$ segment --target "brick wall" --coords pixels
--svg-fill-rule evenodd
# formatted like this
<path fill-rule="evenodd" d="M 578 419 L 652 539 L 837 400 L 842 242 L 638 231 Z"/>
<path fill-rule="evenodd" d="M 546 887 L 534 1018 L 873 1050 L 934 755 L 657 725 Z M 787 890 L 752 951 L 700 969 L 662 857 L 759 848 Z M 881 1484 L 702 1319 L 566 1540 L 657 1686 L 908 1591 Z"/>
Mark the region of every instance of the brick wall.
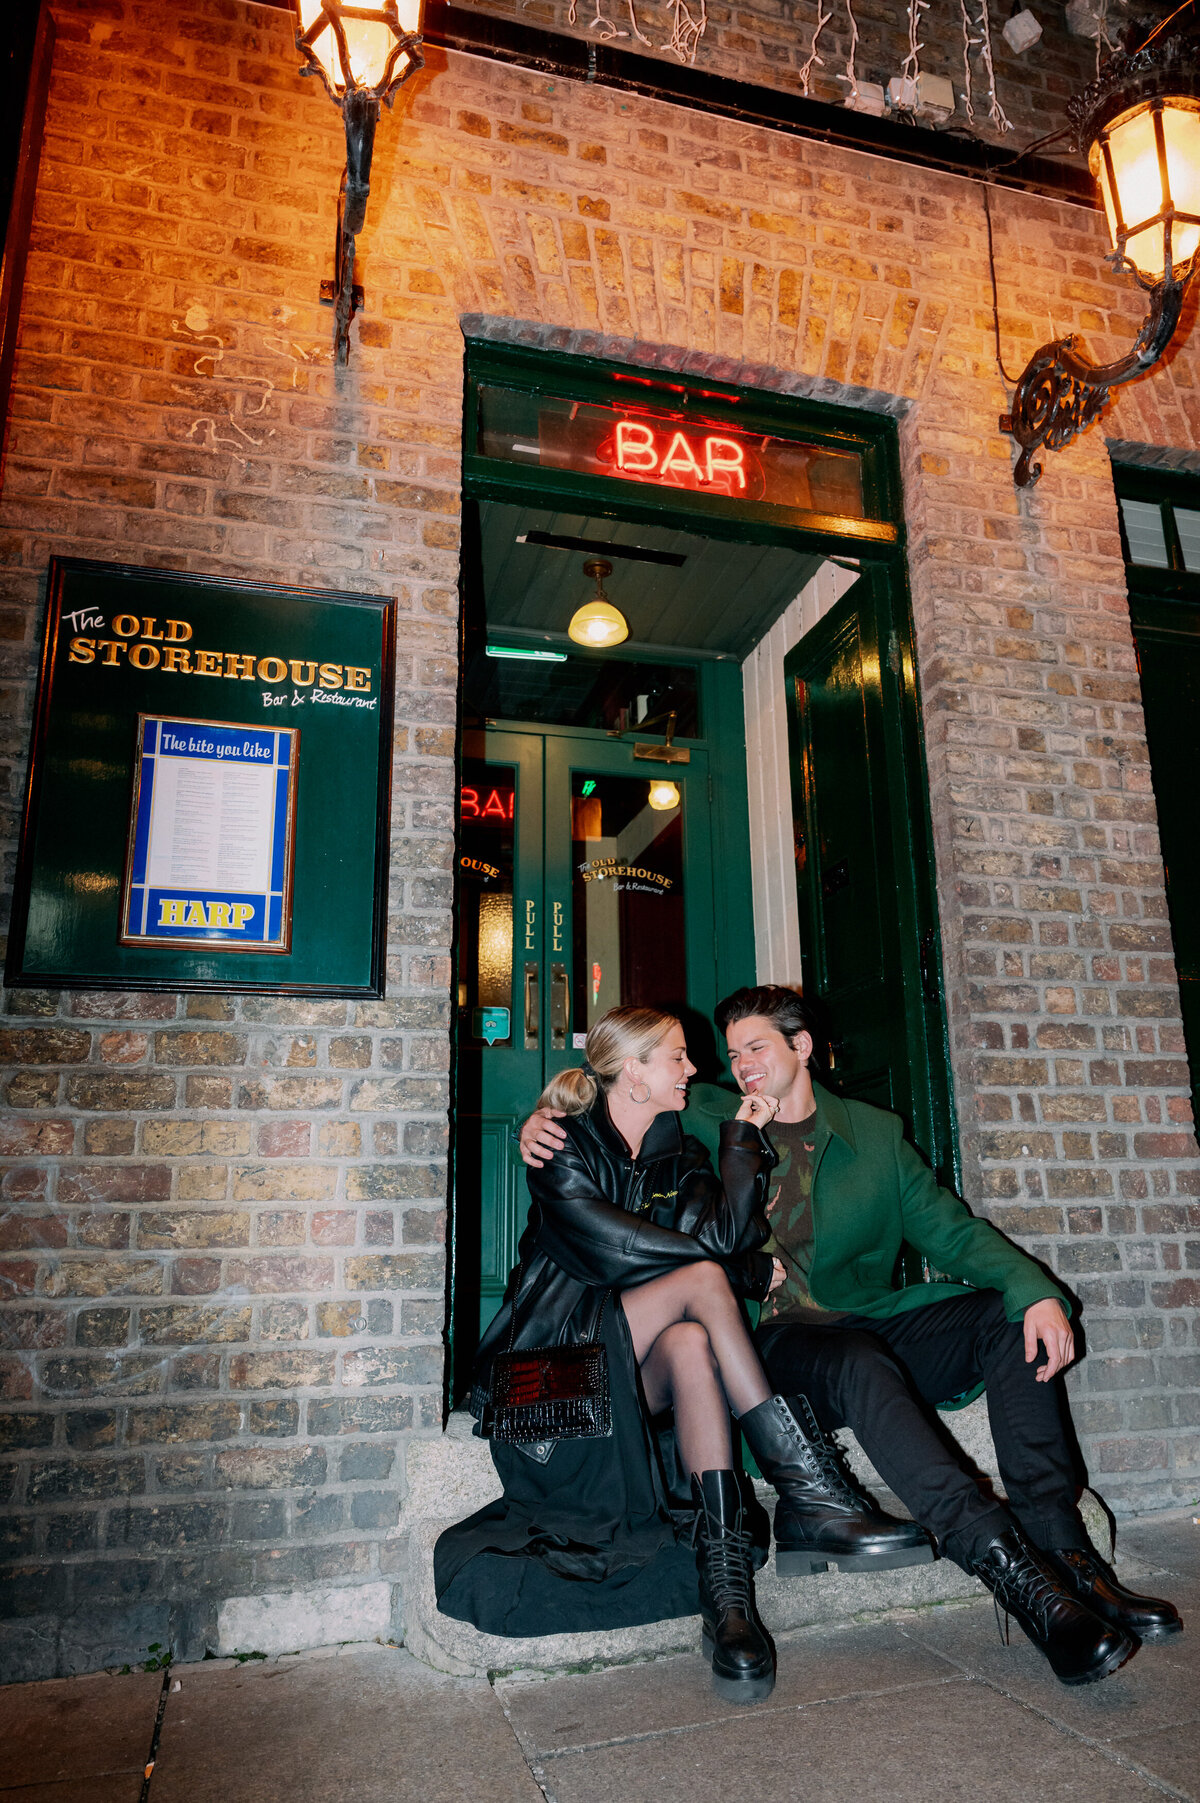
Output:
<path fill-rule="evenodd" d="M 1111 482 L 1099 432 L 1048 463 L 1041 487 L 1018 496 L 996 418 L 1007 396 L 994 365 L 982 202 L 974 185 L 463 57 L 437 58 L 382 119 L 359 267 L 368 292 L 347 371 L 332 368 L 329 314 L 318 308 L 342 155 L 340 120 L 319 89 L 298 79 L 286 16 L 233 0 L 182 0 L 168 15 L 141 0 L 63 0 L 0 515 L 0 631 L 8 696 L 9 846 L 17 829 L 47 558 L 54 552 L 397 595 L 400 611 L 387 1001 L 370 1005 L 263 998 L 8 994 L 4 1031 L 0 1516 L 7 1566 L 6 1673 L 83 1669 L 167 1638 L 192 1657 L 211 1642 L 220 1598 L 311 1584 L 396 1584 L 395 1632 L 403 1624 L 405 1445 L 440 1429 L 462 326 L 812 395 L 899 414 L 966 1195 L 1061 1272 L 1088 1304 L 1090 1360 L 1072 1381 L 1096 1480 L 1122 1509 L 1192 1498 L 1200 1471 L 1199 1295 L 1185 1235 L 1200 1219 L 1178 1012 Z M 1010 368 L 1055 327 L 1083 329 L 1100 356 L 1133 337 L 1137 296 L 1102 267 L 1100 222 L 1088 212 L 1006 194 L 995 198 L 1002 337 Z M 1183 457 L 1200 448 L 1194 336 L 1152 380 L 1125 391 L 1105 423 L 1115 438 Z"/>

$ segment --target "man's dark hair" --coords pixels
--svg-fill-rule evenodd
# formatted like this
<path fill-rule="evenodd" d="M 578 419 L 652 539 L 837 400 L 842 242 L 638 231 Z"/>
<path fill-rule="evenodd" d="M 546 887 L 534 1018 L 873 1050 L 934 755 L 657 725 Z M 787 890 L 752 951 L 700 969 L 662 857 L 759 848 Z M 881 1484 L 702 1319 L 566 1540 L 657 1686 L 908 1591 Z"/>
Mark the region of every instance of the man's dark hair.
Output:
<path fill-rule="evenodd" d="M 721 1001 L 715 1011 L 715 1021 L 719 1031 L 725 1036 L 732 1024 L 754 1017 L 764 1017 L 793 1045 L 797 1033 L 806 1032 L 813 1038 L 815 1052 L 818 1058 L 825 1042 L 825 1035 L 814 1009 L 792 989 L 776 985 L 761 985 L 740 988 Z"/>

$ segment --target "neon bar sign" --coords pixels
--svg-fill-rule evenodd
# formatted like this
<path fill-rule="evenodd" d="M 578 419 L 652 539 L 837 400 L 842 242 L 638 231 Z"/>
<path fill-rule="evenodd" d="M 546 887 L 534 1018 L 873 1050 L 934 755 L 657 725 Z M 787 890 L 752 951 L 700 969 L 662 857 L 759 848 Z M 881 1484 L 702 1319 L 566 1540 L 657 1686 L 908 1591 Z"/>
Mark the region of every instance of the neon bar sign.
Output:
<path fill-rule="evenodd" d="M 621 419 L 615 427 L 615 470 L 623 476 L 635 478 L 654 477 L 675 486 L 702 485 L 729 492 L 744 492 L 747 486 L 746 447 L 733 438 L 708 434 L 696 438 L 679 429 L 656 431 L 646 422 Z"/>
<path fill-rule="evenodd" d="M 480 788 L 462 784 L 460 791 L 460 819 L 465 820 L 506 823 L 514 819 L 515 790 L 494 788 L 485 794 Z"/>

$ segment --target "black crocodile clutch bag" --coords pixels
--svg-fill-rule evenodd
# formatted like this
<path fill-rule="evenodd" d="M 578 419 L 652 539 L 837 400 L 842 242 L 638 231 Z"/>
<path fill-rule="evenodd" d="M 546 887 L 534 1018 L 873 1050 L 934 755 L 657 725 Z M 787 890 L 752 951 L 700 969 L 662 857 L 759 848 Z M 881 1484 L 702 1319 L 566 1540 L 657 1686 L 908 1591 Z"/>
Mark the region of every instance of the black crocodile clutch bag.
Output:
<path fill-rule="evenodd" d="M 492 1362 L 490 1438 L 503 1443 L 518 1444 L 559 1439 L 605 1437 L 611 1434 L 611 1406 L 607 1349 L 602 1343 L 558 1345 L 498 1353 Z"/>

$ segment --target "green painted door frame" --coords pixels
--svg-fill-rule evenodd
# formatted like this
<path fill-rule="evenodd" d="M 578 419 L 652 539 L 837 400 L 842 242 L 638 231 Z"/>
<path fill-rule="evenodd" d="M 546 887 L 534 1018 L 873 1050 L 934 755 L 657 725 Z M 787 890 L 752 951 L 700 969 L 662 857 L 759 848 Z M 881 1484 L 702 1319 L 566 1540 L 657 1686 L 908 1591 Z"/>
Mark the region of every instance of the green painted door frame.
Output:
<path fill-rule="evenodd" d="M 887 655 L 899 660 L 899 674 L 872 732 L 873 752 L 903 771 L 904 804 L 891 827 L 896 872 L 913 890 L 897 910 L 887 889 L 882 894 L 901 935 L 899 1003 L 907 1012 L 916 993 L 923 995 L 924 1055 L 913 1068 L 912 1134 L 945 1180 L 957 1180 L 958 1157 L 953 1125 L 932 870 L 932 840 L 905 565 L 897 437 L 893 419 L 710 381 L 625 369 L 587 358 L 468 341 L 462 488 L 466 504 L 498 501 L 689 531 L 713 538 L 782 546 L 798 553 L 856 559 L 871 595 L 886 596 Z M 668 397 L 684 419 L 690 416 L 857 453 L 861 460 L 865 519 L 809 513 L 559 469 L 528 469 L 480 453 L 478 388 L 486 382 L 585 401 L 628 401 L 630 381 L 653 406 Z M 710 852 L 715 997 L 755 978 L 742 676 L 737 662 L 707 658 L 700 662 L 702 740 L 690 743 L 707 754 L 711 839 Z M 454 1398 L 463 1391 L 479 1320 L 478 1233 L 460 1180 L 474 1180 L 477 1168 L 455 1131 L 455 1195 L 451 1221 L 451 1387 Z M 485 617 L 477 560 L 466 556 L 463 574 L 463 621 Z M 525 1192 L 518 1153 L 507 1145 L 506 1192 L 514 1209 Z M 552 741 L 583 742 L 576 729 L 543 727 L 550 773 Z M 686 649 L 664 649 L 663 662 L 689 662 Z M 461 1062 L 456 1074 L 456 1109 L 468 1075 Z M 488 732 L 489 752 L 503 729 Z"/>

